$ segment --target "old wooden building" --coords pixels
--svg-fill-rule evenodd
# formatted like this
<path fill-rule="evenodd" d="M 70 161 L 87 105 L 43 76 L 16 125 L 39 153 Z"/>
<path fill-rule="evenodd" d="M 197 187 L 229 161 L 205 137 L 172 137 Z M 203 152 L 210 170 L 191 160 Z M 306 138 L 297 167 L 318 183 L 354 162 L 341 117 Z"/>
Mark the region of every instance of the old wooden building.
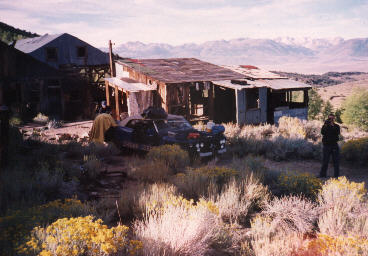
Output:
<path fill-rule="evenodd" d="M 159 106 L 163 107 L 168 113 L 184 115 L 189 119 L 194 121 L 214 119 L 216 110 L 222 102 L 222 93 L 218 92 L 215 98 L 213 94 L 214 88 L 212 81 L 216 81 L 236 79 L 242 78 L 242 75 L 225 68 L 193 58 L 173 58 L 169 59 L 143 59 L 139 60 L 129 59 L 120 59 L 115 61 L 116 71 L 116 78 L 105 79 L 107 88 L 111 87 L 115 88 L 114 95 L 118 94 L 120 98 L 115 97 L 116 104 L 118 112 L 122 111 L 130 114 L 139 113 L 145 108 L 150 105 Z"/>
<path fill-rule="evenodd" d="M 40 112 L 54 118 L 71 119 L 82 114 L 79 107 L 84 99 L 79 97 L 83 88 L 84 82 L 79 80 L 70 78 L 60 71 L 42 62 L 35 59 L 31 56 L 20 51 L 0 41 L 0 93 L 3 97 L 3 103 L 11 109 L 13 113 L 19 113 L 24 119 L 29 120 Z"/>
<path fill-rule="evenodd" d="M 61 34 L 48 34 L 38 37 L 24 39 L 16 41 L 15 48 L 23 52 L 28 54 L 36 59 L 64 72 L 65 72 L 69 75 L 81 76 L 91 84 L 98 84 L 103 85 L 104 81 L 103 80 L 105 74 L 109 72 L 109 59 L 108 54 L 96 48 L 84 41 L 74 36 L 67 33 L 63 33 Z"/>
<path fill-rule="evenodd" d="M 192 58 L 173 58 L 171 59 L 120 59 L 115 61 L 116 71 L 116 77 L 106 79 L 106 96 L 109 104 L 115 106 L 117 119 L 122 112 L 129 115 L 139 113 L 145 108 L 152 105 L 163 107 L 168 113 L 184 115 L 191 121 L 212 120 L 216 122 L 232 122 L 240 124 L 276 123 L 281 115 L 297 116 L 303 119 L 307 117 L 308 96 L 307 91 L 311 86 L 284 78 L 270 72 L 263 71 L 254 67 L 222 67 Z M 113 95 L 115 100 L 110 102 Z"/>

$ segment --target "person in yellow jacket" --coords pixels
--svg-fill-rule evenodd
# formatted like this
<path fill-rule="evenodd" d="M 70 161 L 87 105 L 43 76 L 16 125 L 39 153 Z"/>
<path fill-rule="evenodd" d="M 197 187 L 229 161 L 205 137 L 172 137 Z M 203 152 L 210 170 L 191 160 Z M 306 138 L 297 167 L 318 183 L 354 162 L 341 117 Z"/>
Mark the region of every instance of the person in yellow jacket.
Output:
<path fill-rule="evenodd" d="M 107 113 L 98 114 L 94 121 L 91 129 L 89 133 L 90 142 L 103 143 L 104 143 L 105 139 L 105 133 L 108 129 L 112 127 L 116 127 L 117 125 L 115 121 L 111 115 L 109 110 Z"/>

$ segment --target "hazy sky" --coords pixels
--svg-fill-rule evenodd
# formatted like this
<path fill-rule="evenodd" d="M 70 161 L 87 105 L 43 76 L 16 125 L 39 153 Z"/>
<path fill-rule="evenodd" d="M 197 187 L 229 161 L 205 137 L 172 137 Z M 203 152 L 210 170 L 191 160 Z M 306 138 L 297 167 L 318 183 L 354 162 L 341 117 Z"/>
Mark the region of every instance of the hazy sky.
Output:
<path fill-rule="evenodd" d="M 368 37 L 368 0 L 232 0 L 120 0 L 0 0 L 0 21 L 4 22 L 13 26 L 41 34 L 48 33 L 50 34 L 68 32 L 98 47 L 106 46 L 109 39 L 119 44 L 129 41 L 156 42 L 178 44 L 193 42 L 198 43 L 211 40 L 230 39 L 243 37 L 256 38 L 297 37 L 312 37 L 316 38 L 335 37 L 351 38 L 356 37 Z"/>

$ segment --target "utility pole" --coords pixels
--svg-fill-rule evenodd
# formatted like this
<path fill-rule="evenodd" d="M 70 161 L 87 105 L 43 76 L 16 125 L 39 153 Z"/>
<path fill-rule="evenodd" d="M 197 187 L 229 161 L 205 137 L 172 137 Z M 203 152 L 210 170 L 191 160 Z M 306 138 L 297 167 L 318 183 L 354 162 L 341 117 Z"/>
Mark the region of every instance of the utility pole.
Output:
<path fill-rule="evenodd" d="M 110 73 L 111 77 L 115 77 L 116 73 L 115 75 L 115 66 L 113 60 L 112 47 L 112 43 L 110 39 L 109 42 L 109 51 L 110 67 Z"/>

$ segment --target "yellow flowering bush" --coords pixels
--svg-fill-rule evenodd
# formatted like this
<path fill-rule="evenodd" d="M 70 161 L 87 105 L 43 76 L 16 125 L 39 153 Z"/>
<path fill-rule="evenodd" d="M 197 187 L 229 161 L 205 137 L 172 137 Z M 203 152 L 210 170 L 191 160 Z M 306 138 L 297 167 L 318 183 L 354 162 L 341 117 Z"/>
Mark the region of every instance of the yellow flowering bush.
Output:
<path fill-rule="evenodd" d="M 347 199 L 348 195 L 352 195 L 348 197 L 359 199 L 357 200 L 361 201 L 368 191 L 365 188 L 365 182 L 358 183 L 349 181 L 345 176 L 340 176 L 342 177 L 329 179 L 322 187 L 319 194 L 320 203 L 328 202 L 335 203 L 339 200 L 343 199 Z"/>
<path fill-rule="evenodd" d="M 342 157 L 349 161 L 352 161 L 367 165 L 368 153 L 368 137 L 364 137 L 366 138 L 353 139 L 348 141 L 342 145 L 341 150 Z"/>
<path fill-rule="evenodd" d="M 102 224 L 102 220 L 99 219 L 94 221 L 94 216 L 85 216 L 87 217 L 67 218 L 59 219 L 46 228 L 37 227 L 33 230 L 31 238 L 26 244 L 23 250 L 25 252 L 35 252 L 42 256 L 54 255 L 58 256 L 97 255 L 111 255 L 117 253 L 128 253 L 130 249 L 130 253 L 136 253 L 142 246 L 141 242 L 137 241 L 128 241 L 127 237 L 128 227 L 121 225 L 110 228 Z"/>
<path fill-rule="evenodd" d="M 348 256 L 359 255 L 368 255 L 368 240 L 364 238 L 360 238 L 356 236 L 347 236 L 349 237 L 341 236 L 337 236 L 335 237 L 324 234 L 318 234 L 317 238 L 310 240 L 302 250 L 296 255 L 301 256 L 332 256 L 339 255 L 343 256 L 348 255 Z"/>
<path fill-rule="evenodd" d="M 287 194 L 302 195 L 310 198 L 314 198 L 317 196 L 318 192 L 321 188 L 322 184 L 320 180 L 313 175 L 309 173 L 305 173 L 293 172 L 287 171 L 289 172 L 283 172 L 279 175 L 276 186 L 282 194 Z"/>
<path fill-rule="evenodd" d="M 23 210 L 19 210 L 11 212 L 6 216 L 0 218 L 0 255 L 11 255 L 29 236 L 32 229 L 36 226 L 44 226 L 54 221 L 59 218 L 95 214 L 95 210 L 88 205 L 84 204 L 80 201 L 75 199 L 67 199 L 63 200 L 56 200 L 48 203 Z"/>

